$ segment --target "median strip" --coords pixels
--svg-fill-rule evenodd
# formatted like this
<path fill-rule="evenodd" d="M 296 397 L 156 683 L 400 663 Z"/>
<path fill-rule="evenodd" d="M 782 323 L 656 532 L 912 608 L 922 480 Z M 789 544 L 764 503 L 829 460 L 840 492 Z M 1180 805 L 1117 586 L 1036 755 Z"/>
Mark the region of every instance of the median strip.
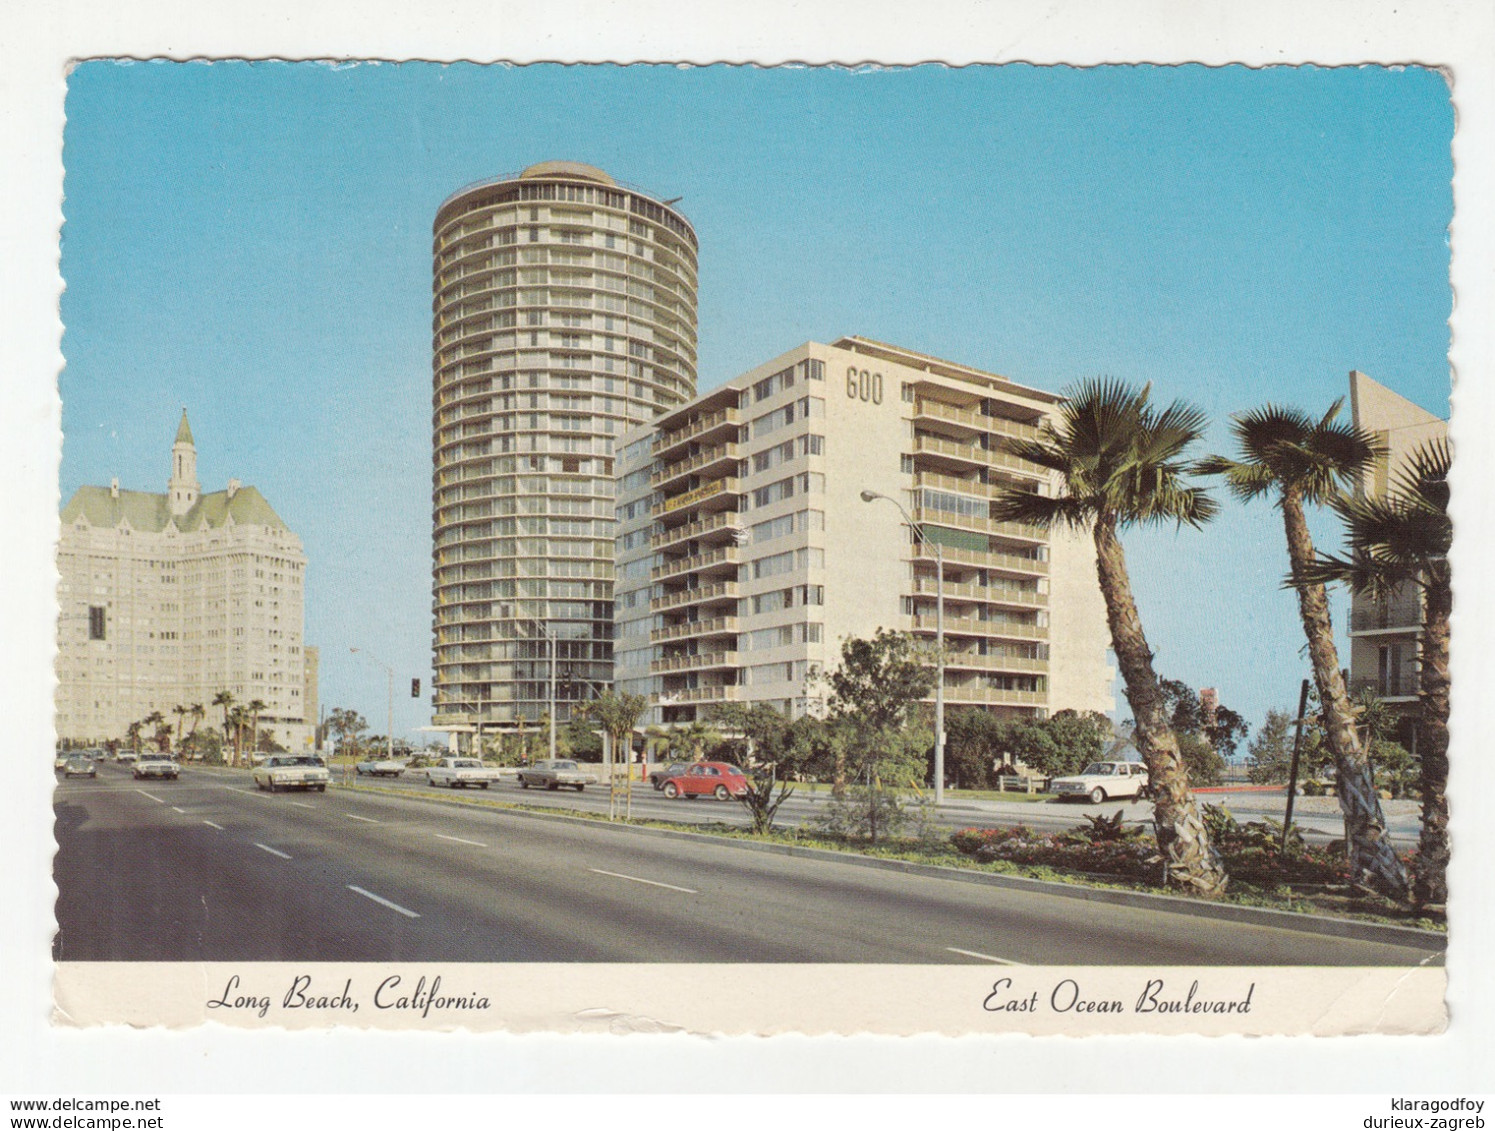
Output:
<path fill-rule="evenodd" d="M 436 838 L 452 842 L 485 848 L 489 846 L 485 843 L 439 834 L 433 834 Z"/>
<path fill-rule="evenodd" d="M 275 856 L 288 860 L 293 859 L 288 854 L 260 843 L 255 842 L 254 846 Z"/>
<path fill-rule="evenodd" d="M 598 874 L 676 891 L 688 894 L 700 894 L 696 890 L 618 873 L 593 868 L 588 871 Z"/>
<path fill-rule="evenodd" d="M 945 947 L 945 951 L 988 962 L 1006 965 L 1024 965 L 1015 961 L 955 947 Z"/>
<path fill-rule="evenodd" d="M 420 918 L 419 913 L 410 910 L 355 885 L 347 885 L 347 889 L 361 895 L 370 900 L 410 918 Z"/>

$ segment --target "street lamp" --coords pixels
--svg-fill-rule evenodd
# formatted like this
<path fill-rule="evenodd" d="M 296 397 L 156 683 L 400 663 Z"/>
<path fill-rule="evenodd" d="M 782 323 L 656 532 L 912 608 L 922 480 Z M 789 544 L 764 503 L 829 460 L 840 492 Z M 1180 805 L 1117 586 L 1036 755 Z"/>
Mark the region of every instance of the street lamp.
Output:
<path fill-rule="evenodd" d="M 388 682 L 387 750 L 387 757 L 393 761 L 393 728 L 392 723 L 393 707 L 393 688 L 394 682 L 393 669 L 368 651 L 353 646 L 349 652 L 356 654 L 362 654 L 387 672 Z"/>
<path fill-rule="evenodd" d="M 936 589 L 937 679 L 935 705 L 935 731 L 934 802 L 936 806 L 943 805 L 944 796 L 945 750 L 944 702 L 945 664 L 943 578 L 943 545 L 929 539 L 922 526 L 913 520 L 900 501 L 889 496 L 864 489 L 860 494 L 862 500 L 869 503 L 878 500 L 888 501 L 896 507 L 919 541 L 934 547 L 937 573 Z"/>

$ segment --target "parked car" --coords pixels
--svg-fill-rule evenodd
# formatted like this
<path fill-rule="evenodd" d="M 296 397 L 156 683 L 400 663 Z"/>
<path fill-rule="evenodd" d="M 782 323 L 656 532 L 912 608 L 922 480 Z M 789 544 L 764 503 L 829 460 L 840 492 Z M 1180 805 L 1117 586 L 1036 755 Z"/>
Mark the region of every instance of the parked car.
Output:
<path fill-rule="evenodd" d="M 134 765 L 133 774 L 134 779 L 147 779 L 176 780 L 180 772 L 179 764 L 165 755 L 145 755 Z"/>
<path fill-rule="evenodd" d="M 596 776 L 581 770 L 577 762 L 570 760 L 550 760 L 538 762 L 533 766 L 521 768 L 518 774 L 518 781 L 522 788 L 545 788 L 552 791 L 562 787 L 573 788 L 580 792 L 589 784 L 596 784 Z"/>
<path fill-rule="evenodd" d="M 330 777 L 328 769 L 318 758 L 308 755 L 277 754 L 269 756 L 252 770 L 256 788 L 267 789 L 272 793 L 284 789 L 316 790 L 325 793 Z"/>
<path fill-rule="evenodd" d="M 689 765 L 685 772 L 668 777 L 663 783 L 662 790 L 665 796 L 672 799 L 683 796 L 689 799 L 704 795 L 710 795 L 721 801 L 744 795 L 750 788 L 747 778 L 739 768 L 728 763 L 714 762 L 698 762 Z"/>
<path fill-rule="evenodd" d="M 1083 798 L 1094 804 L 1117 798 L 1141 799 L 1146 796 L 1148 784 L 1147 768 L 1141 762 L 1093 762 L 1078 774 L 1054 779 L 1049 789 L 1061 800 Z"/>
<path fill-rule="evenodd" d="M 650 783 L 656 791 L 662 790 L 666 780 L 672 777 L 682 775 L 688 772 L 690 768 L 694 763 L 690 762 L 676 761 L 650 773 L 649 778 Z"/>
<path fill-rule="evenodd" d="M 444 785 L 453 789 L 473 786 L 486 789 L 499 778 L 499 770 L 486 766 L 481 759 L 469 757 L 446 757 L 426 770 L 427 782 L 432 786 Z"/>
<path fill-rule="evenodd" d="M 96 778 L 97 774 L 96 764 L 78 755 L 75 755 L 67 759 L 64 768 L 64 777 L 69 778 L 77 776 Z"/>
<path fill-rule="evenodd" d="M 385 759 L 379 760 L 371 759 L 357 764 L 355 768 L 357 774 L 375 777 L 400 777 L 406 767 L 406 763 L 396 759 Z"/>
<path fill-rule="evenodd" d="M 54 770 L 64 770 L 69 760 L 70 756 L 65 753 L 58 753 L 54 759 Z"/>

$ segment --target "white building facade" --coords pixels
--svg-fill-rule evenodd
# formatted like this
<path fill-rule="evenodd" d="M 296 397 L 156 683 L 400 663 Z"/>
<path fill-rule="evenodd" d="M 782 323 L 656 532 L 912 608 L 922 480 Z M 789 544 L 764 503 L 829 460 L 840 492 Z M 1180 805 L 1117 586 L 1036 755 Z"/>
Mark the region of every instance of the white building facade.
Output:
<path fill-rule="evenodd" d="M 828 691 L 821 676 L 837 665 L 844 638 L 870 636 L 880 627 L 910 631 L 932 645 L 936 635 L 936 550 L 943 554 L 946 705 L 1041 717 L 1062 709 L 1110 711 L 1114 706 L 1104 606 L 1096 578 L 1093 546 L 1087 537 L 995 521 L 990 506 L 1001 485 L 1017 483 L 1045 490 L 1045 473 L 1008 451 L 1011 439 L 1030 435 L 1060 398 L 974 369 L 854 336 L 828 345 L 808 343 L 624 436 L 619 464 L 615 674 L 618 689 L 650 696 L 649 723 L 686 722 L 723 702 L 764 702 L 790 716 L 821 712 Z M 863 500 L 866 491 L 900 502 L 929 541 L 918 540 L 889 502 Z"/>
<path fill-rule="evenodd" d="M 127 727 L 158 710 L 175 729 L 195 724 L 174 709 L 202 706 L 196 725 L 221 723 L 221 708 L 212 707 L 213 697 L 226 690 L 240 706 L 260 699 L 259 725 L 290 750 L 307 748 L 315 721 L 307 715 L 308 684 L 303 647 L 305 558 L 300 541 L 255 488 L 230 480 L 226 490 L 202 494 L 196 473 L 196 450 L 184 411 L 172 450 L 171 474 L 165 494 L 92 486 L 80 487 L 62 510 L 57 563 L 60 576 L 56 716 L 58 738 L 91 745 L 125 737 Z"/>

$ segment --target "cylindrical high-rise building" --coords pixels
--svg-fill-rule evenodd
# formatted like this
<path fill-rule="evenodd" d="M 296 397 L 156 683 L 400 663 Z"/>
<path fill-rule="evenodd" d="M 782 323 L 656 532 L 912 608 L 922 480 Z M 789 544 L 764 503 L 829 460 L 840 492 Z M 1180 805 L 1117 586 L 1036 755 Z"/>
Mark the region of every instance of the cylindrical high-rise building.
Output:
<path fill-rule="evenodd" d="M 551 708 L 551 648 L 556 656 L 556 719 L 612 681 L 615 437 L 696 395 L 697 240 L 691 225 L 674 209 L 588 165 L 546 161 L 520 173 L 472 184 L 445 200 L 434 221 L 433 586 L 436 724 L 456 731 L 509 729 L 539 723 Z"/>

